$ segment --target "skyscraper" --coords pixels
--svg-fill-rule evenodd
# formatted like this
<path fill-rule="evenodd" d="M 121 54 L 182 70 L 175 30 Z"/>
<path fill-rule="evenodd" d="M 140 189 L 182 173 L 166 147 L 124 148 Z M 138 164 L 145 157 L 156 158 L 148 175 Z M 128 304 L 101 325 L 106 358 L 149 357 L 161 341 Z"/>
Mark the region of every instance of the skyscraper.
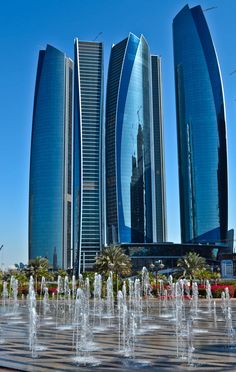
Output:
<path fill-rule="evenodd" d="M 128 37 L 112 47 L 109 65 L 107 88 L 106 109 L 106 208 L 107 230 L 107 242 L 131 243 L 138 242 L 153 242 L 153 214 L 151 148 L 152 121 L 151 106 L 151 59 L 148 44 L 143 36 L 138 37 L 131 33 Z"/>
<path fill-rule="evenodd" d="M 75 39 L 74 76 L 74 157 L 73 206 L 73 238 L 74 264 L 76 271 L 80 272 L 92 268 L 95 261 L 96 254 L 100 252 L 102 241 L 102 225 L 101 214 L 102 202 L 101 198 L 102 194 L 102 143 L 103 101 L 103 44 L 98 42 L 85 42 Z"/>
<path fill-rule="evenodd" d="M 177 14 L 173 22 L 174 59 L 176 92 L 177 126 L 180 200 L 181 222 L 181 234 L 182 242 L 207 242 L 224 241 L 227 237 L 228 212 L 226 131 L 223 90 L 220 71 L 217 56 L 203 12 L 200 5 L 190 9 L 187 5 Z"/>
<path fill-rule="evenodd" d="M 34 102 L 31 147 L 29 194 L 29 260 L 38 256 L 48 257 L 50 265 L 56 259 L 58 267 L 66 269 L 71 266 L 71 155 L 72 111 L 72 61 L 63 53 L 54 47 L 47 45 L 46 49 L 39 52 Z"/>
<path fill-rule="evenodd" d="M 154 163 L 153 185 L 154 189 L 153 196 L 153 215 L 154 221 L 153 236 L 153 240 L 157 242 L 162 242 L 166 241 L 167 237 L 166 207 L 165 171 L 164 160 L 164 146 L 163 123 L 162 91 L 161 63 L 161 59 L 157 56 L 151 55 L 152 89 L 152 102 L 153 124 L 153 135 L 151 137 L 153 149 Z"/>

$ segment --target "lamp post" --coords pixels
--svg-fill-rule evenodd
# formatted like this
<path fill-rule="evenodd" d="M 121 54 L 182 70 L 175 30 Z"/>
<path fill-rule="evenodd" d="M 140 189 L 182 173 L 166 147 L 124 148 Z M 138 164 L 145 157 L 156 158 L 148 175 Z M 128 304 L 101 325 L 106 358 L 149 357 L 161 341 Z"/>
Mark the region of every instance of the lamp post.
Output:
<path fill-rule="evenodd" d="M 150 264 L 150 268 L 154 273 L 154 269 L 156 269 L 155 272 L 156 294 L 157 296 L 157 292 L 158 276 L 158 270 L 163 269 L 164 265 L 162 261 L 163 260 L 157 260 Z"/>

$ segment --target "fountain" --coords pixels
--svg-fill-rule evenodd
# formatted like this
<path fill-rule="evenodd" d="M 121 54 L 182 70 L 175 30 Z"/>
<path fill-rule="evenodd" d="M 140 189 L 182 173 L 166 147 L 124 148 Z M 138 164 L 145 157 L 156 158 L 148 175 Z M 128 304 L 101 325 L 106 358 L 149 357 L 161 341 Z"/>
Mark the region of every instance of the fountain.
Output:
<path fill-rule="evenodd" d="M 216 305 L 216 301 L 214 301 L 213 304 L 213 312 L 214 326 L 216 329 L 217 325 L 217 320 Z"/>
<path fill-rule="evenodd" d="M 193 282 L 192 292 L 193 290 L 192 297 L 191 306 L 189 310 L 185 308 L 184 300 L 184 296 L 186 285 L 185 281 L 181 280 L 176 282 L 175 289 L 175 297 L 176 311 L 175 309 L 176 317 L 175 319 L 176 323 L 176 350 L 177 358 L 181 360 L 186 360 L 188 365 L 193 365 L 193 353 L 194 349 L 193 342 L 193 323 L 198 307 L 198 291 L 197 284 Z"/>
<path fill-rule="evenodd" d="M 146 267 L 143 267 L 142 272 L 142 292 L 145 300 L 146 308 L 146 312 L 147 318 L 149 315 L 149 301 L 151 294 L 151 287 L 149 277 L 149 273 Z"/>
<path fill-rule="evenodd" d="M 111 317 L 115 316 L 114 315 L 114 300 L 113 283 L 113 274 L 111 271 L 108 278 L 106 283 L 107 293 L 106 303 L 107 311 L 107 315 L 109 319 L 109 325 L 111 325 Z"/>
<path fill-rule="evenodd" d="M 65 276 L 64 281 L 64 288 L 63 293 L 64 291 L 64 296 L 65 300 L 67 298 L 69 298 L 70 294 L 69 281 L 68 276 Z"/>
<path fill-rule="evenodd" d="M 29 350 L 30 348 L 32 358 L 37 358 L 38 355 L 37 350 L 37 328 L 38 318 L 36 310 L 36 298 L 34 288 L 34 281 L 32 276 L 30 277 L 29 286 Z"/>
<path fill-rule="evenodd" d="M 134 288 L 134 312 L 136 315 L 137 327 L 140 328 L 142 324 L 142 305 L 141 288 L 141 284 L 139 279 L 135 279 Z"/>
<path fill-rule="evenodd" d="M 118 319 L 118 343 L 119 351 L 121 351 L 121 326 L 123 310 L 124 299 L 123 298 L 123 292 L 119 290 L 117 296 L 117 301 Z"/>
<path fill-rule="evenodd" d="M 206 297 L 208 304 L 208 311 L 211 312 L 212 304 L 212 298 L 211 285 L 208 279 L 206 282 Z"/>
<path fill-rule="evenodd" d="M 134 284 L 133 280 L 129 278 L 128 280 L 129 296 L 129 310 L 131 310 L 133 306 L 134 296 Z"/>
<path fill-rule="evenodd" d="M 46 277 L 42 276 L 40 290 L 40 297 L 41 299 L 44 292 L 44 290 L 46 283 L 45 285 L 46 280 L 45 282 L 45 278 Z"/>
<path fill-rule="evenodd" d="M 94 366 L 100 364 L 95 358 L 91 357 L 91 351 L 93 348 L 93 344 L 92 340 L 93 336 L 92 330 L 89 319 L 89 314 L 88 310 L 89 306 L 88 304 L 89 300 L 88 291 L 89 281 L 87 281 L 87 292 L 81 288 L 78 288 L 77 291 L 75 304 L 74 323 L 75 327 L 74 329 L 73 342 L 75 349 L 75 353 L 76 355 L 74 359 L 77 365 L 92 365 Z M 86 287 L 86 280 L 85 285 Z"/>
<path fill-rule="evenodd" d="M 94 326 L 96 323 L 96 319 L 98 319 L 98 322 L 101 327 L 102 314 L 102 310 L 103 306 L 102 301 L 102 278 L 100 274 L 95 273 L 94 282 Z"/>
<path fill-rule="evenodd" d="M 76 282 L 75 275 L 73 275 L 72 278 L 72 299 L 74 299 L 76 294 Z"/>
<path fill-rule="evenodd" d="M 194 281 L 192 284 L 192 292 L 191 309 L 192 313 L 194 317 L 197 317 L 198 307 L 198 286 L 197 282 Z"/>
<path fill-rule="evenodd" d="M 159 284 L 159 295 L 161 298 L 164 294 L 164 287 L 163 280 L 161 279 L 158 280 Z"/>
<path fill-rule="evenodd" d="M 38 365 L 35 359 L 40 356 L 40 363 L 49 369 L 53 354 L 57 346 L 56 368 L 64 370 L 72 363 L 81 366 L 89 367 L 100 363 L 107 369 L 118 368 L 126 372 L 133 368 L 144 368 L 152 366 L 157 369 L 161 369 L 162 363 L 170 363 L 171 370 L 187 370 L 196 364 L 201 357 L 203 349 L 207 347 L 215 347 L 218 351 L 223 343 L 223 352 L 232 356 L 235 348 L 235 333 L 234 329 L 235 315 L 235 302 L 230 298 L 228 288 L 223 292 L 221 305 L 223 316 L 219 316 L 221 312 L 219 301 L 213 301 L 210 286 L 206 281 L 206 299 L 199 298 L 197 282 L 192 282 L 192 294 L 187 280 L 183 279 L 174 282 L 172 277 L 168 277 L 168 285 L 164 282 L 160 283 L 162 296 L 151 298 L 149 274 L 145 267 L 140 278 L 130 278 L 123 281 L 122 290 L 118 290 L 117 296 L 114 295 L 113 275 L 111 271 L 107 279 L 103 280 L 101 274 L 95 273 L 93 286 L 87 278 L 80 277 L 77 290 L 75 277 L 65 277 L 64 282 L 59 275 L 57 283 L 57 293 L 55 297 L 49 298 L 49 284 L 42 280 L 41 285 L 43 297 L 40 302 L 36 300 L 33 276 L 29 281 L 29 294 L 27 302 L 17 299 L 18 285 L 16 279 L 12 276 L 9 290 L 11 298 L 8 302 L 9 311 L 4 311 L 8 297 L 8 290 L 7 283 L 3 283 L 2 303 L 1 342 L 4 342 L 4 357 L 12 367 L 11 358 L 17 363 L 17 358 L 22 358 L 27 344 L 29 351 L 26 363 L 30 372 L 37 369 Z M 203 352 L 207 367 L 211 364 L 210 355 Z M 28 327 L 28 340 L 24 340 L 25 328 Z M 22 352 L 12 354 L 12 346 L 16 344 L 15 350 Z M 39 346 L 41 336 L 44 343 L 45 348 Z M 59 352 L 62 346 L 65 351 L 61 356 Z M 12 310 L 17 307 L 17 316 Z M 221 353 L 214 353 L 216 358 Z M 18 331 L 21 337 L 16 337 Z M 223 354 L 218 357 L 224 359 Z"/>
<path fill-rule="evenodd" d="M 59 298 L 59 297 L 63 292 L 63 280 L 60 275 L 58 275 L 57 284 L 57 298 Z"/>
<path fill-rule="evenodd" d="M 16 313 L 18 309 L 19 304 L 18 301 L 18 280 L 13 276 L 11 276 L 10 281 L 10 283 L 9 290 L 12 296 L 13 300 L 13 313 Z M 6 296 L 7 287 L 5 284 L 5 294 Z M 10 299 L 10 296 L 9 297 Z"/>
<path fill-rule="evenodd" d="M 81 274 L 79 274 L 79 280 L 78 278 L 79 287 L 82 288 L 83 288 L 84 284 L 83 275 Z"/>
<path fill-rule="evenodd" d="M 126 281 L 124 280 L 122 287 L 123 300 L 125 305 L 127 304 L 127 294 Z"/>
<path fill-rule="evenodd" d="M 190 298 L 190 283 L 186 278 L 184 281 L 184 291 L 187 297 Z"/>
<path fill-rule="evenodd" d="M 43 310 L 44 318 L 45 316 L 48 312 L 50 308 L 49 301 L 48 289 L 45 285 L 44 287 L 44 291 L 43 304 Z"/>
<path fill-rule="evenodd" d="M 176 333 L 176 350 L 177 358 L 183 357 L 183 352 L 184 354 L 183 347 L 184 349 L 183 342 L 183 327 L 184 329 L 183 322 L 183 307 L 182 290 L 182 286 L 180 281 L 178 281 L 175 286 L 175 307 Z"/>
<path fill-rule="evenodd" d="M 234 346 L 235 335 L 235 331 L 233 327 L 232 318 L 231 300 L 230 299 L 229 289 L 227 288 L 225 288 L 223 299 L 224 302 L 223 311 L 225 318 L 225 327 L 228 340 L 228 347 L 231 348 Z"/>
<path fill-rule="evenodd" d="M 132 310 L 132 305 L 128 308 L 127 304 L 127 300 L 125 297 L 126 292 L 118 291 L 118 308 L 119 330 L 119 349 L 122 354 L 126 357 L 134 357 L 134 350 L 136 330 L 135 314 Z"/>
<path fill-rule="evenodd" d="M 188 365 L 193 365 L 193 354 L 194 350 L 193 341 L 193 320 L 191 317 L 187 322 L 187 359 Z"/>
<path fill-rule="evenodd" d="M 2 295 L 3 301 L 3 310 L 5 313 L 6 304 L 7 298 L 8 300 L 8 295 L 7 282 L 5 281 L 3 281 L 3 291 Z"/>

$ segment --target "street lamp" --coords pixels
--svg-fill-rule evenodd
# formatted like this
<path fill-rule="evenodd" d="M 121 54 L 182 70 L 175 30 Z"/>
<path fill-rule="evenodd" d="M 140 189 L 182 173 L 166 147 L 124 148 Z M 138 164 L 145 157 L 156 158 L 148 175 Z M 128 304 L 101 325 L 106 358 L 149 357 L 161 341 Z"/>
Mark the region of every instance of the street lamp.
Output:
<path fill-rule="evenodd" d="M 150 264 L 150 268 L 153 272 L 155 268 L 156 270 L 155 269 L 155 274 L 156 290 L 156 294 L 157 292 L 158 276 L 158 270 L 163 269 L 164 265 L 162 261 L 163 260 L 157 260 Z"/>

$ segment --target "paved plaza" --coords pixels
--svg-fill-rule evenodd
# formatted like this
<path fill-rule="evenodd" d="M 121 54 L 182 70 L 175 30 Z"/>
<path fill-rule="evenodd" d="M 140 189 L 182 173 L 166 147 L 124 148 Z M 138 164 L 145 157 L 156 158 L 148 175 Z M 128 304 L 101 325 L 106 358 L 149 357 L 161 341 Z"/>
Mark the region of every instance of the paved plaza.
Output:
<path fill-rule="evenodd" d="M 97 324 L 97 319 L 91 314 L 90 318 L 92 337 L 87 355 L 92 364 L 84 366 L 79 354 L 75 360 L 76 352 L 74 347 L 76 335 L 75 326 L 70 322 L 71 308 L 67 303 L 51 301 L 47 313 L 43 313 L 43 303 L 38 300 L 37 307 L 38 318 L 37 333 L 37 358 L 33 358 L 29 349 L 29 309 L 26 301 L 20 301 L 17 309 L 10 304 L 1 307 L 0 361 L 1 371 L 7 371 L 11 370 L 36 372 L 61 371 L 127 371 L 131 370 L 169 372 L 181 371 L 210 372 L 236 371 L 236 337 L 229 337 L 227 327 L 220 300 L 216 300 L 216 311 L 209 310 L 206 300 L 200 300 L 198 311 L 192 322 L 191 337 L 191 342 L 194 348 L 191 357 L 191 366 L 188 362 L 188 339 L 183 336 L 179 358 L 176 357 L 177 349 L 175 312 L 170 300 L 165 306 L 161 301 L 153 299 L 148 304 L 148 310 L 143 306 L 143 315 L 141 325 L 136 331 L 133 353 L 126 358 L 123 352 L 118 350 L 122 340 L 122 331 L 119 338 L 119 326 L 117 322 L 117 317 L 111 318 L 106 317 L 105 313 L 100 324 Z M 232 325 L 236 326 L 236 301 L 232 299 Z M 185 316 L 189 311 L 189 301 L 185 300 Z"/>

